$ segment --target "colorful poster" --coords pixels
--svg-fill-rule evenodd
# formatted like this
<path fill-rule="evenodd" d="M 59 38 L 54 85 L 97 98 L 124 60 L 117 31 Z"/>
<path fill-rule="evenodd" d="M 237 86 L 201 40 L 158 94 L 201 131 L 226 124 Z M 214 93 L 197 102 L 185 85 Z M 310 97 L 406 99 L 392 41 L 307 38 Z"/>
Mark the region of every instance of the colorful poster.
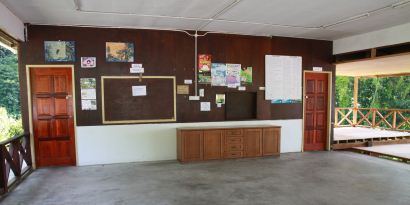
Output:
<path fill-rule="evenodd" d="M 134 62 L 134 45 L 133 43 L 115 42 L 106 42 L 106 61 L 109 62 Z"/>
<path fill-rule="evenodd" d="M 48 62 L 74 62 L 75 60 L 75 42 L 73 41 L 44 41 L 45 55 L 45 61 Z"/>
<path fill-rule="evenodd" d="M 212 63 L 211 70 L 211 80 L 212 78 L 211 82 L 212 86 L 226 86 L 226 64 L 216 63 Z"/>
<path fill-rule="evenodd" d="M 241 68 L 241 64 L 226 64 L 227 73 L 226 74 L 226 84 L 230 87 L 235 87 L 240 86 L 240 78 Z"/>
<path fill-rule="evenodd" d="M 225 94 L 216 94 L 216 104 L 225 104 Z"/>
<path fill-rule="evenodd" d="M 241 84 L 244 85 L 251 85 L 252 83 L 252 67 L 243 67 L 241 70 L 241 75 L 240 73 L 241 80 Z"/>
<path fill-rule="evenodd" d="M 206 83 L 211 83 L 211 55 L 204 54 L 200 54 L 199 56 L 198 54 L 198 82 L 201 83 L 208 84 Z"/>
<path fill-rule="evenodd" d="M 83 89 L 96 89 L 96 79 L 94 78 L 81 78 L 80 81 L 80 88 Z"/>

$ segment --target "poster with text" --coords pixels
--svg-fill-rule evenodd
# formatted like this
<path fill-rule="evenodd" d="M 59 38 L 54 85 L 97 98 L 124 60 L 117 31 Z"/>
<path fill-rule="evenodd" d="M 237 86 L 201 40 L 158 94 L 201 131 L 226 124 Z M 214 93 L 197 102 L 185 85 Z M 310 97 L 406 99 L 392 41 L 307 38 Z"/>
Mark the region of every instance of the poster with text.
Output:
<path fill-rule="evenodd" d="M 251 85 L 252 83 L 252 69 L 254 68 L 250 67 L 243 67 L 241 70 L 240 78 L 241 80 L 241 85 Z"/>
<path fill-rule="evenodd" d="M 216 63 L 212 63 L 211 70 L 211 75 L 212 79 L 211 82 L 212 86 L 226 86 L 226 64 Z"/>
<path fill-rule="evenodd" d="M 82 110 L 97 110 L 96 91 L 96 79 L 94 78 L 80 78 L 80 84 L 81 100 Z"/>
<path fill-rule="evenodd" d="M 211 83 L 211 55 L 204 54 L 200 54 L 199 56 L 198 54 L 198 82 L 201 83 L 208 84 L 206 83 Z"/>
<path fill-rule="evenodd" d="M 226 64 L 227 71 L 226 75 L 226 84 L 230 87 L 235 87 L 240 86 L 240 78 L 241 68 L 241 64 Z"/>

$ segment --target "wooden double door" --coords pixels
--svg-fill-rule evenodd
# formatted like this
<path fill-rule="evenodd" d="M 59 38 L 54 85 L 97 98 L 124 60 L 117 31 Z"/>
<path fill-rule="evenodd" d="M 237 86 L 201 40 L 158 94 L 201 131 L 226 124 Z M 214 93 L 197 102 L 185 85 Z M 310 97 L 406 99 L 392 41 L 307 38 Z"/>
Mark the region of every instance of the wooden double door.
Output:
<path fill-rule="evenodd" d="M 30 70 L 32 113 L 32 118 L 36 163 L 37 167 L 54 166 L 75 165 L 76 163 L 73 107 L 72 72 L 71 67 L 55 68 L 40 68 L 32 67 Z"/>
<path fill-rule="evenodd" d="M 328 73 L 315 73 L 307 72 L 305 75 L 305 104 L 304 137 L 304 151 L 314 151 L 325 150 L 326 148 L 328 136 Z"/>

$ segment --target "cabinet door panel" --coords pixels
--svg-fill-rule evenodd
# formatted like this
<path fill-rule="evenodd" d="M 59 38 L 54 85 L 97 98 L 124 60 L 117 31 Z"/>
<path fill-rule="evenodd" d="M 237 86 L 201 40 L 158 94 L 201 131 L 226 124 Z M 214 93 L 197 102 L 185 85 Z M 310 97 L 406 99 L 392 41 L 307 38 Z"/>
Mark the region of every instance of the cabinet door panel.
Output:
<path fill-rule="evenodd" d="M 203 131 L 183 131 L 182 134 L 184 146 L 184 152 L 183 150 L 184 160 L 187 161 L 193 161 L 202 160 L 203 158 L 203 153 L 202 155 L 203 149 Z"/>
<path fill-rule="evenodd" d="M 203 156 L 205 160 L 217 159 L 221 159 L 222 157 L 223 131 L 221 130 L 208 130 L 204 131 L 203 141 L 204 151 L 204 156 Z"/>
<path fill-rule="evenodd" d="M 243 144 L 244 154 L 245 157 L 251 157 L 262 156 L 262 129 L 245 129 L 244 132 Z"/>
<path fill-rule="evenodd" d="M 263 130 L 263 154 L 264 156 L 273 155 L 278 155 L 280 152 L 280 129 L 278 128 L 266 128 L 264 129 Z"/>

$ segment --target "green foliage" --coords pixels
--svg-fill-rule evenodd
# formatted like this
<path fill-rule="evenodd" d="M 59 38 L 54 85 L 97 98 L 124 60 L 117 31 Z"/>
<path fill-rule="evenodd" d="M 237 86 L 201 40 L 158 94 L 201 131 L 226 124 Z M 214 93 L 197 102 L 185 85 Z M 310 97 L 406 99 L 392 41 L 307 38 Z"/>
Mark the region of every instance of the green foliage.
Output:
<path fill-rule="evenodd" d="M 6 139 L 14 136 L 23 133 L 22 122 L 21 124 L 21 119 L 19 119 L 17 120 L 9 116 L 6 109 L 2 107 L 0 107 L 0 141 L 2 141 Z"/>
<path fill-rule="evenodd" d="M 345 108 L 354 106 L 353 105 L 353 91 L 354 79 L 351 77 L 338 76 L 337 78 L 336 76 L 336 107 L 340 107 Z"/>
<path fill-rule="evenodd" d="M 17 56 L 8 50 L 4 48 L 0 47 L 0 107 L 5 107 L 8 113 L 16 119 L 20 118 L 21 113 L 20 110 L 20 99 L 19 95 L 20 95 L 19 85 Z"/>
<path fill-rule="evenodd" d="M 359 81 L 359 88 L 358 99 L 359 107 L 366 108 L 385 108 L 406 109 L 410 109 L 410 76 L 402 76 L 400 77 L 394 77 L 372 78 L 361 78 Z M 336 76 L 336 107 L 352 107 L 353 91 L 353 77 L 346 77 Z"/>

